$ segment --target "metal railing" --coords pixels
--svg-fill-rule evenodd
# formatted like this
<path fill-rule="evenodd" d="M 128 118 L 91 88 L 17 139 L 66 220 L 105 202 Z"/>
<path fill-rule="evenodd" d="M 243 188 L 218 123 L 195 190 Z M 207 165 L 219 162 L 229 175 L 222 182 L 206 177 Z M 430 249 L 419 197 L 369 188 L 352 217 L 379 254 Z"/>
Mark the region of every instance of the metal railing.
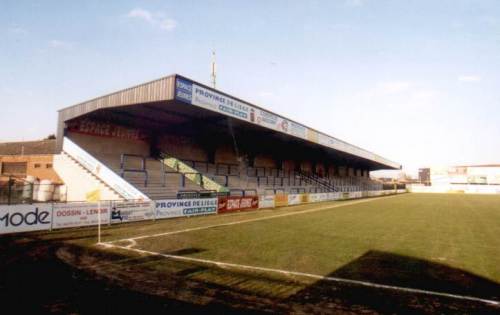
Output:
<path fill-rule="evenodd" d="M 180 172 L 177 174 L 181 174 L 180 182 L 180 186 L 183 187 L 187 186 L 186 185 L 186 177 L 189 175 L 193 175 L 193 179 L 192 179 L 188 177 L 188 180 L 190 180 L 194 182 L 200 186 L 200 187 L 204 188 L 203 174 L 198 172 Z"/>
<path fill-rule="evenodd" d="M 177 193 L 177 199 L 192 199 L 205 198 L 209 198 L 222 197 L 229 196 L 229 192 L 218 192 L 214 190 L 182 190 Z"/>
<path fill-rule="evenodd" d="M 123 179 L 124 178 L 126 173 L 140 173 L 144 174 L 145 178 L 144 179 L 144 186 L 147 187 L 149 178 L 149 176 L 146 165 L 146 157 L 140 155 L 132 154 L 121 154 L 120 161 L 120 175 Z M 136 158 L 140 159 L 141 163 L 141 167 L 139 168 L 127 168 L 126 165 L 127 158 Z"/>

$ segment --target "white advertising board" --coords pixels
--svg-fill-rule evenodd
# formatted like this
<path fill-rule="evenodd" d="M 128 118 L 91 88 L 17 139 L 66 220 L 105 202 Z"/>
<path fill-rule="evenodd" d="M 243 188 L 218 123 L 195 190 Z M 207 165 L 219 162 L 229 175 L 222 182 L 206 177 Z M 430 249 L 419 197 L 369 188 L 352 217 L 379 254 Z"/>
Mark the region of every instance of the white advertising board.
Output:
<path fill-rule="evenodd" d="M 168 218 L 188 216 L 202 215 L 209 214 L 213 214 L 217 213 L 218 203 L 218 198 L 206 198 L 204 199 L 177 199 L 159 200 L 155 202 L 156 218 Z"/>
<path fill-rule="evenodd" d="M 53 229 L 86 226 L 93 225 L 97 225 L 99 221 L 99 211 L 101 215 L 101 224 L 108 224 L 110 215 L 110 206 L 109 202 L 102 202 L 99 209 L 97 203 L 78 203 L 58 204 L 54 204 L 53 217 Z"/>
<path fill-rule="evenodd" d="M 328 192 L 328 196 L 327 199 L 330 200 L 337 200 L 341 199 L 341 193 L 339 192 L 330 192 L 329 194 Z"/>
<path fill-rule="evenodd" d="M 259 208 L 274 208 L 275 206 L 275 196 L 273 195 L 262 195 L 260 196 L 259 197 Z"/>
<path fill-rule="evenodd" d="M 52 204 L 34 204 L 30 205 L 0 205 L 0 234 L 43 230 L 47 230 L 51 228 L 52 214 Z"/>
<path fill-rule="evenodd" d="M 351 199 L 360 198 L 362 197 L 362 193 L 361 191 L 357 191 L 355 192 L 350 192 L 349 194 L 349 198 Z"/>
<path fill-rule="evenodd" d="M 289 194 L 288 197 L 288 205 L 293 205 L 300 204 L 302 199 L 301 196 L 301 194 Z"/>
<path fill-rule="evenodd" d="M 327 201 L 328 199 L 328 193 L 310 193 L 309 196 L 309 202 L 318 202 Z"/>
<path fill-rule="evenodd" d="M 144 201 L 132 202 L 134 201 L 113 201 L 111 208 L 111 223 L 116 223 L 136 221 L 149 220 L 154 219 L 155 204 L 154 202 Z"/>

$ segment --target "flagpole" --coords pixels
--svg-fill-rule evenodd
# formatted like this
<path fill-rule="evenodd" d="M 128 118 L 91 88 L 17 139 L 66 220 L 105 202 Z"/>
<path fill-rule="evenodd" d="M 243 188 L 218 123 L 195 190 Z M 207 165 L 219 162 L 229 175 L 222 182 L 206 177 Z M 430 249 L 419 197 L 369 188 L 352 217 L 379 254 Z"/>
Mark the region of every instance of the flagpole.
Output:
<path fill-rule="evenodd" d="M 96 244 L 100 244 L 101 242 L 101 202 L 99 197 L 98 204 L 98 243 Z"/>
<path fill-rule="evenodd" d="M 101 244 L 101 193 L 98 187 L 95 190 L 91 191 L 86 194 L 86 201 L 89 203 L 95 204 L 97 201 L 97 208 L 98 214 L 97 212 L 98 218 L 98 239 L 97 244 Z"/>

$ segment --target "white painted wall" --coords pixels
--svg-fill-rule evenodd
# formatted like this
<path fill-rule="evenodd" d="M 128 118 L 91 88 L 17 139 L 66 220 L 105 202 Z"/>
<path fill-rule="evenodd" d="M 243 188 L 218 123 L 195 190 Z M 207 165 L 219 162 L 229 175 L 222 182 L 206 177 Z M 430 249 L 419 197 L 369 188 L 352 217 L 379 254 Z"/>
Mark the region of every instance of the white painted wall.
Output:
<path fill-rule="evenodd" d="M 56 172 L 65 184 L 67 188 L 67 202 L 76 201 L 85 201 L 87 193 L 98 188 L 101 190 L 101 200 L 122 200 L 122 198 L 90 173 L 86 170 L 78 163 L 64 153 L 54 156 L 53 167 Z"/>

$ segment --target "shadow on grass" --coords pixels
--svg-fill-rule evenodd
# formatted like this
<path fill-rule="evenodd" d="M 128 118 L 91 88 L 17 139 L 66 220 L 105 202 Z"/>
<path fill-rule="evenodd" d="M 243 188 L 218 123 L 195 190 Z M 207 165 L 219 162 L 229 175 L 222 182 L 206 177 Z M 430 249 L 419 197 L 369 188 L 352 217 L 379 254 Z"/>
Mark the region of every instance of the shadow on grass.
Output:
<path fill-rule="evenodd" d="M 205 249 L 195 248 L 184 248 L 182 249 L 176 250 L 174 251 L 164 252 L 162 253 L 168 255 L 181 256 L 185 256 L 200 253 L 206 251 Z"/>
<path fill-rule="evenodd" d="M 466 271 L 438 263 L 416 258 L 379 251 L 369 251 L 355 260 L 325 276 L 330 277 L 348 279 L 387 285 L 468 296 L 491 300 L 500 301 L 500 285 L 493 281 Z M 500 313 L 500 308 L 479 302 L 415 293 L 404 292 L 393 290 L 365 287 L 353 284 L 340 284 L 333 281 L 320 280 L 289 297 L 287 301 L 308 301 L 308 303 L 316 303 L 325 302 L 325 297 L 334 297 L 337 301 L 346 301 L 352 305 L 370 305 L 370 308 L 383 313 L 401 312 L 406 313 L 415 311 L 425 313 L 460 313 L 495 314 Z M 413 304 L 415 308 L 411 311 L 404 308 Z M 415 305 L 414 297 L 420 300 L 419 305 Z M 338 290 L 339 286 L 343 289 Z"/>
<path fill-rule="evenodd" d="M 402 287 L 415 288 L 425 290 L 472 296 L 488 299 L 500 300 L 500 285 L 495 282 L 464 270 L 451 267 L 445 264 L 435 262 L 396 254 L 378 251 L 369 251 L 357 259 L 343 266 L 332 273 L 328 276 L 371 282 Z"/>
<path fill-rule="evenodd" d="M 80 264 L 84 264 L 87 257 L 97 258 L 97 267 L 118 266 L 141 266 L 144 274 L 153 272 L 147 268 L 164 263 L 166 258 L 151 256 L 131 256 L 100 251 L 87 247 L 61 242 L 74 239 L 74 237 L 60 237 L 58 242 L 48 241 L 27 235 L 26 237 L 0 237 L 0 300 L 3 308 L 13 310 L 19 314 L 178 314 L 194 314 L 209 313 L 220 314 L 235 313 L 233 309 L 226 304 L 216 302 L 201 305 L 167 297 L 155 295 L 131 289 L 127 284 L 112 279 L 114 275 L 110 273 L 109 278 L 74 268 Z M 71 266 L 59 259 L 55 253 L 63 248 L 75 254 L 75 266 Z M 192 273 L 203 271 L 205 267 L 197 266 L 183 270 L 176 275 L 180 278 Z M 250 314 L 259 313 L 253 310 L 238 309 L 238 313 Z M 155 277 L 154 282 L 166 281 L 167 277 Z M 199 249 L 190 249 L 190 253 L 199 252 Z M 182 283 L 178 282 L 178 289 L 182 289 Z"/>

